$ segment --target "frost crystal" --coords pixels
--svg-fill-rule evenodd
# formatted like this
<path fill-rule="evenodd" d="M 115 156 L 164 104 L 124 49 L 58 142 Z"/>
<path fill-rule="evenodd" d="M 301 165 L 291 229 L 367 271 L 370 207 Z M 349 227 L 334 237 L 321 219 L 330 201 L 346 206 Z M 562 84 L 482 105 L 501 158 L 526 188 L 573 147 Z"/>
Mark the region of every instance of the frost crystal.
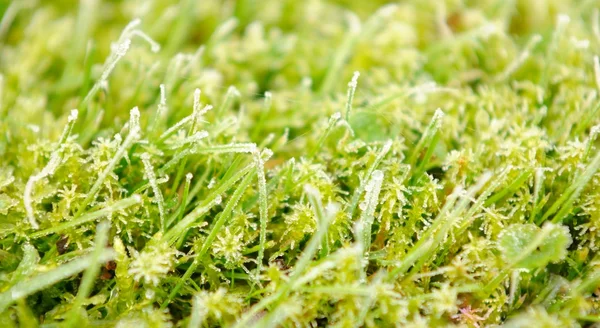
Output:
<path fill-rule="evenodd" d="M 443 121 L 443 119 L 445 115 L 443 111 L 439 108 L 435 111 L 432 121 L 435 123 L 433 124 L 436 129 L 438 129 L 440 128 Z"/>
<path fill-rule="evenodd" d="M 258 183 L 259 197 L 259 204 L 260 226 L 260 245 L 259 254 L 257 259 L 258 265 L 257 271 L 260 275 L 260 269 L 262 265 L 266 240 L 266 234 L 268 215 L 268 200 L 266 180 L 265 176 L 264 167 L 264 162 L 262 154 L 257 151 L 254 154 L 255 163 L 257 172 Z M 269 150 L 268 157 L 273 153 Z"/>
<path fill-rule="evenodd" d="M 162 105 L 166 105 L 166 93 L 165 84 L 160 84 L 159 89 L 160 87 L 160 104 Z"/>
<path fill-rule="evenodd" d="M 369 250 L 371 243 L 371 229 L 374 219 L 374 213 L 379 201 L 379 195 L 384 176 L 383 172 L 379 170 L 376 170 L 372 172 L 371 178 L 365 187 L 366 194 L 364 201 L 358 207 L 363 211 L 360 220 L 357 224 L 357 229 L 356 233 L 358 236 L 358 240 L 365 254 L 365 258 Z"/>
<path fill-rule="evenodd" d="M 358 80 L 360 73 L 357 71 L 355 71 L 351 80 L 348 84 L 347 98 L 346 109 L 345 119 L 348 120 L 349 118 L 350 113 L 352 109 L 352 104 L 357 86 Z"/>
<path fill-rule="evenodd" d="M 360 75 L 361 74 L 357 71 L 355 71 L 351 80 L 348 84 L 348 87 L 355 90 L 357 87 L 357 82 Z"/>
<path fill-rule="evenodd" d="M 68 122 L 72 122 L 76 120 L 78 116 L 78 111 L 77 109 L 73 109 L 72 111 L 71 109 L 70 115 L 68 117 Z"/>
<path fill-rule="evenodd" d="M 593 139 L 600 134 L 600 124 L 593 126 L 590 130 L 590 138 Z"/>
<path fill-rule="evenodd" d="M 165 217 L 164 200 L 160 189 L 158 185 L 155 173 L 152 165 L 150 161 L 150 155 L 147 153 L 143 153 L 141 157 L 142 161 L 144 165 L 146 177 L 148 179 L 153 191 L 155 200 L 158 206 L 160 219 L 161 228 L 163 231 L 166 229 L 165 224 Z"/>
<path fill-rule="evenodd" d="M 222 203 L 222 197 L 221 195 L 217 195 L 214 200 L 214 204 L 218 205 Z"/>
<path fill-rule="evenodd" d="M 138 107 L 136 106 L 130 110 L 130 114 L 129 127 L 130 131 L 136 131 L 136 132 L 140 130 L 140 113 Z"/>
<path fill-rule="evenodd" d="M 206 138 L 209 135 L 207 131 L 199 131 L 188 137 L 182 140 L 176 142 L 171 145 L 171 148 L 179 148 L 188 144 L 195 144 Z"/>
<path fill-rule="evenodd" d="M 153 129 L 154 128 L 159 120 L 163 119 L 163 116 L 167 110 L 166 99 L 166 91 L 165 84 L 160 84 L 159 89 L 160 87 L 160 98 L 158 106 Z"/>
<path fill-rule="evenodd" d="M 109 58 L 101 76 L 97 83 L 99 88 L 103 84 L 107 83 L 108 77 L 114 69 L 119 60 L 124 56 L 125 56 L 131 44 L 131 39 L 126 39 L 116 46 L 114 50 L 114 56 L 109 57 Z M 86 98 L 90 95 L 91 94 L 87 94 Z"/>
<path fill-rule="evenodd" d="M 115 48 L 115 53 L 117 57 L 121 57 L 125 56 L 130 47 L 131 43 L 131 40 L 129 39 L 124 40 L 121 44 L 117 45 L 116 50 Z"/>
<path fill-rule="evenodd" d="M 193 98 L 193 112 L 195 113 L 199 112 L 201 104 L 200 105 L 200 100 L 201 90 L 198 88 L 197 87 L 194 91 Z"/>
<path fill-rule="evenodd" d="M 209 189 L 215 188 L 214 187 L 216 183 L 216 180 L 213 176 L 209 182 L 209 184 L 207 186 L 208 190 Z"/>

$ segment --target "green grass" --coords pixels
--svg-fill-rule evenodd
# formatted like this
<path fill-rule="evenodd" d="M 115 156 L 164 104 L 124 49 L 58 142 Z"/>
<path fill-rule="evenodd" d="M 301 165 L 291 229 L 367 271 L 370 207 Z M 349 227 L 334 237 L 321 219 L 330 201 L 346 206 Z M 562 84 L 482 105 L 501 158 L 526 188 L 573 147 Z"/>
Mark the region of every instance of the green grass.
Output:
<path fill-rule="evenodd" d="M 568 327 L 591 326 L 600 320 L 600 100 L 600 2 L 593 0 L 369 1 L 207 0 L 199 1 L 17 0 L 0 2 L 0 327 L 430 327 L 447 326 Z"/>

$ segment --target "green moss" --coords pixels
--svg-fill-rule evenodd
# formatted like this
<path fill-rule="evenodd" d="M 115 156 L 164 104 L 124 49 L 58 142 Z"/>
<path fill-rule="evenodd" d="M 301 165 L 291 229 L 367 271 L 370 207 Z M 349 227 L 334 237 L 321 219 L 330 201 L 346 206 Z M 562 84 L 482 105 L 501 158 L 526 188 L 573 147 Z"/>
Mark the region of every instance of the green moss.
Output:
<path fill-rule="evenodd" d="M 597 1 L 554 0 L 480 1 L 243 1 L 61 1 L 27 0 L 0 3 L 0 326 L 273 327 L 505 326 L 514 327 L 587 326 L 600 320 L 598 289 L 600 285 L 600 156 L 598 152 L 600 125 L 600 21 Z"/>

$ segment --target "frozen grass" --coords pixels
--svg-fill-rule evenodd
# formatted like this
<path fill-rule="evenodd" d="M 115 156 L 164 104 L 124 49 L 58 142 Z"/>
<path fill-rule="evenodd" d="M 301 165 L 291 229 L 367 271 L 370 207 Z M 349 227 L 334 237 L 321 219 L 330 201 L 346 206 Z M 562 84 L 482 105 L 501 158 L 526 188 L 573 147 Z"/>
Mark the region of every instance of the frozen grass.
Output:
<path fill-rule="evenodd" d="M 600 82 L 600 2 L 595 0 L 437 1 L 410 0 L 391 4 L 384 1 L 192 1 L 65 1 L 23 0 L 0 2 L 0 327 L 208 327 L 223 326 L 246 327 L 434 327 L 439 326 L 578 327 L 600 322 Z"/>

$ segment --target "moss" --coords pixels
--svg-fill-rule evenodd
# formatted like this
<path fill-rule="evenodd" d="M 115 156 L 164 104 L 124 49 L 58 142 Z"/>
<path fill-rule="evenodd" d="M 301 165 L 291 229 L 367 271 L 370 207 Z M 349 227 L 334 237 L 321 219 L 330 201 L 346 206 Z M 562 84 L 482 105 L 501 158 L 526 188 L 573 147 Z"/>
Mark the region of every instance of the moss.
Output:
<path fill-rule="evenodd" d="M 0 4 L 0 326 L 65 325 L 176 327 L 251 326 L 413 327 L 442 326 L 587 326 L 600 320 L 599 301 L 600 154 L 598 150 L 600 126 L 600 21 L 597 1 L 544 0 L 494 1 L 251 1 L 148 1 L 144 2 L 22 0 Z"/>

